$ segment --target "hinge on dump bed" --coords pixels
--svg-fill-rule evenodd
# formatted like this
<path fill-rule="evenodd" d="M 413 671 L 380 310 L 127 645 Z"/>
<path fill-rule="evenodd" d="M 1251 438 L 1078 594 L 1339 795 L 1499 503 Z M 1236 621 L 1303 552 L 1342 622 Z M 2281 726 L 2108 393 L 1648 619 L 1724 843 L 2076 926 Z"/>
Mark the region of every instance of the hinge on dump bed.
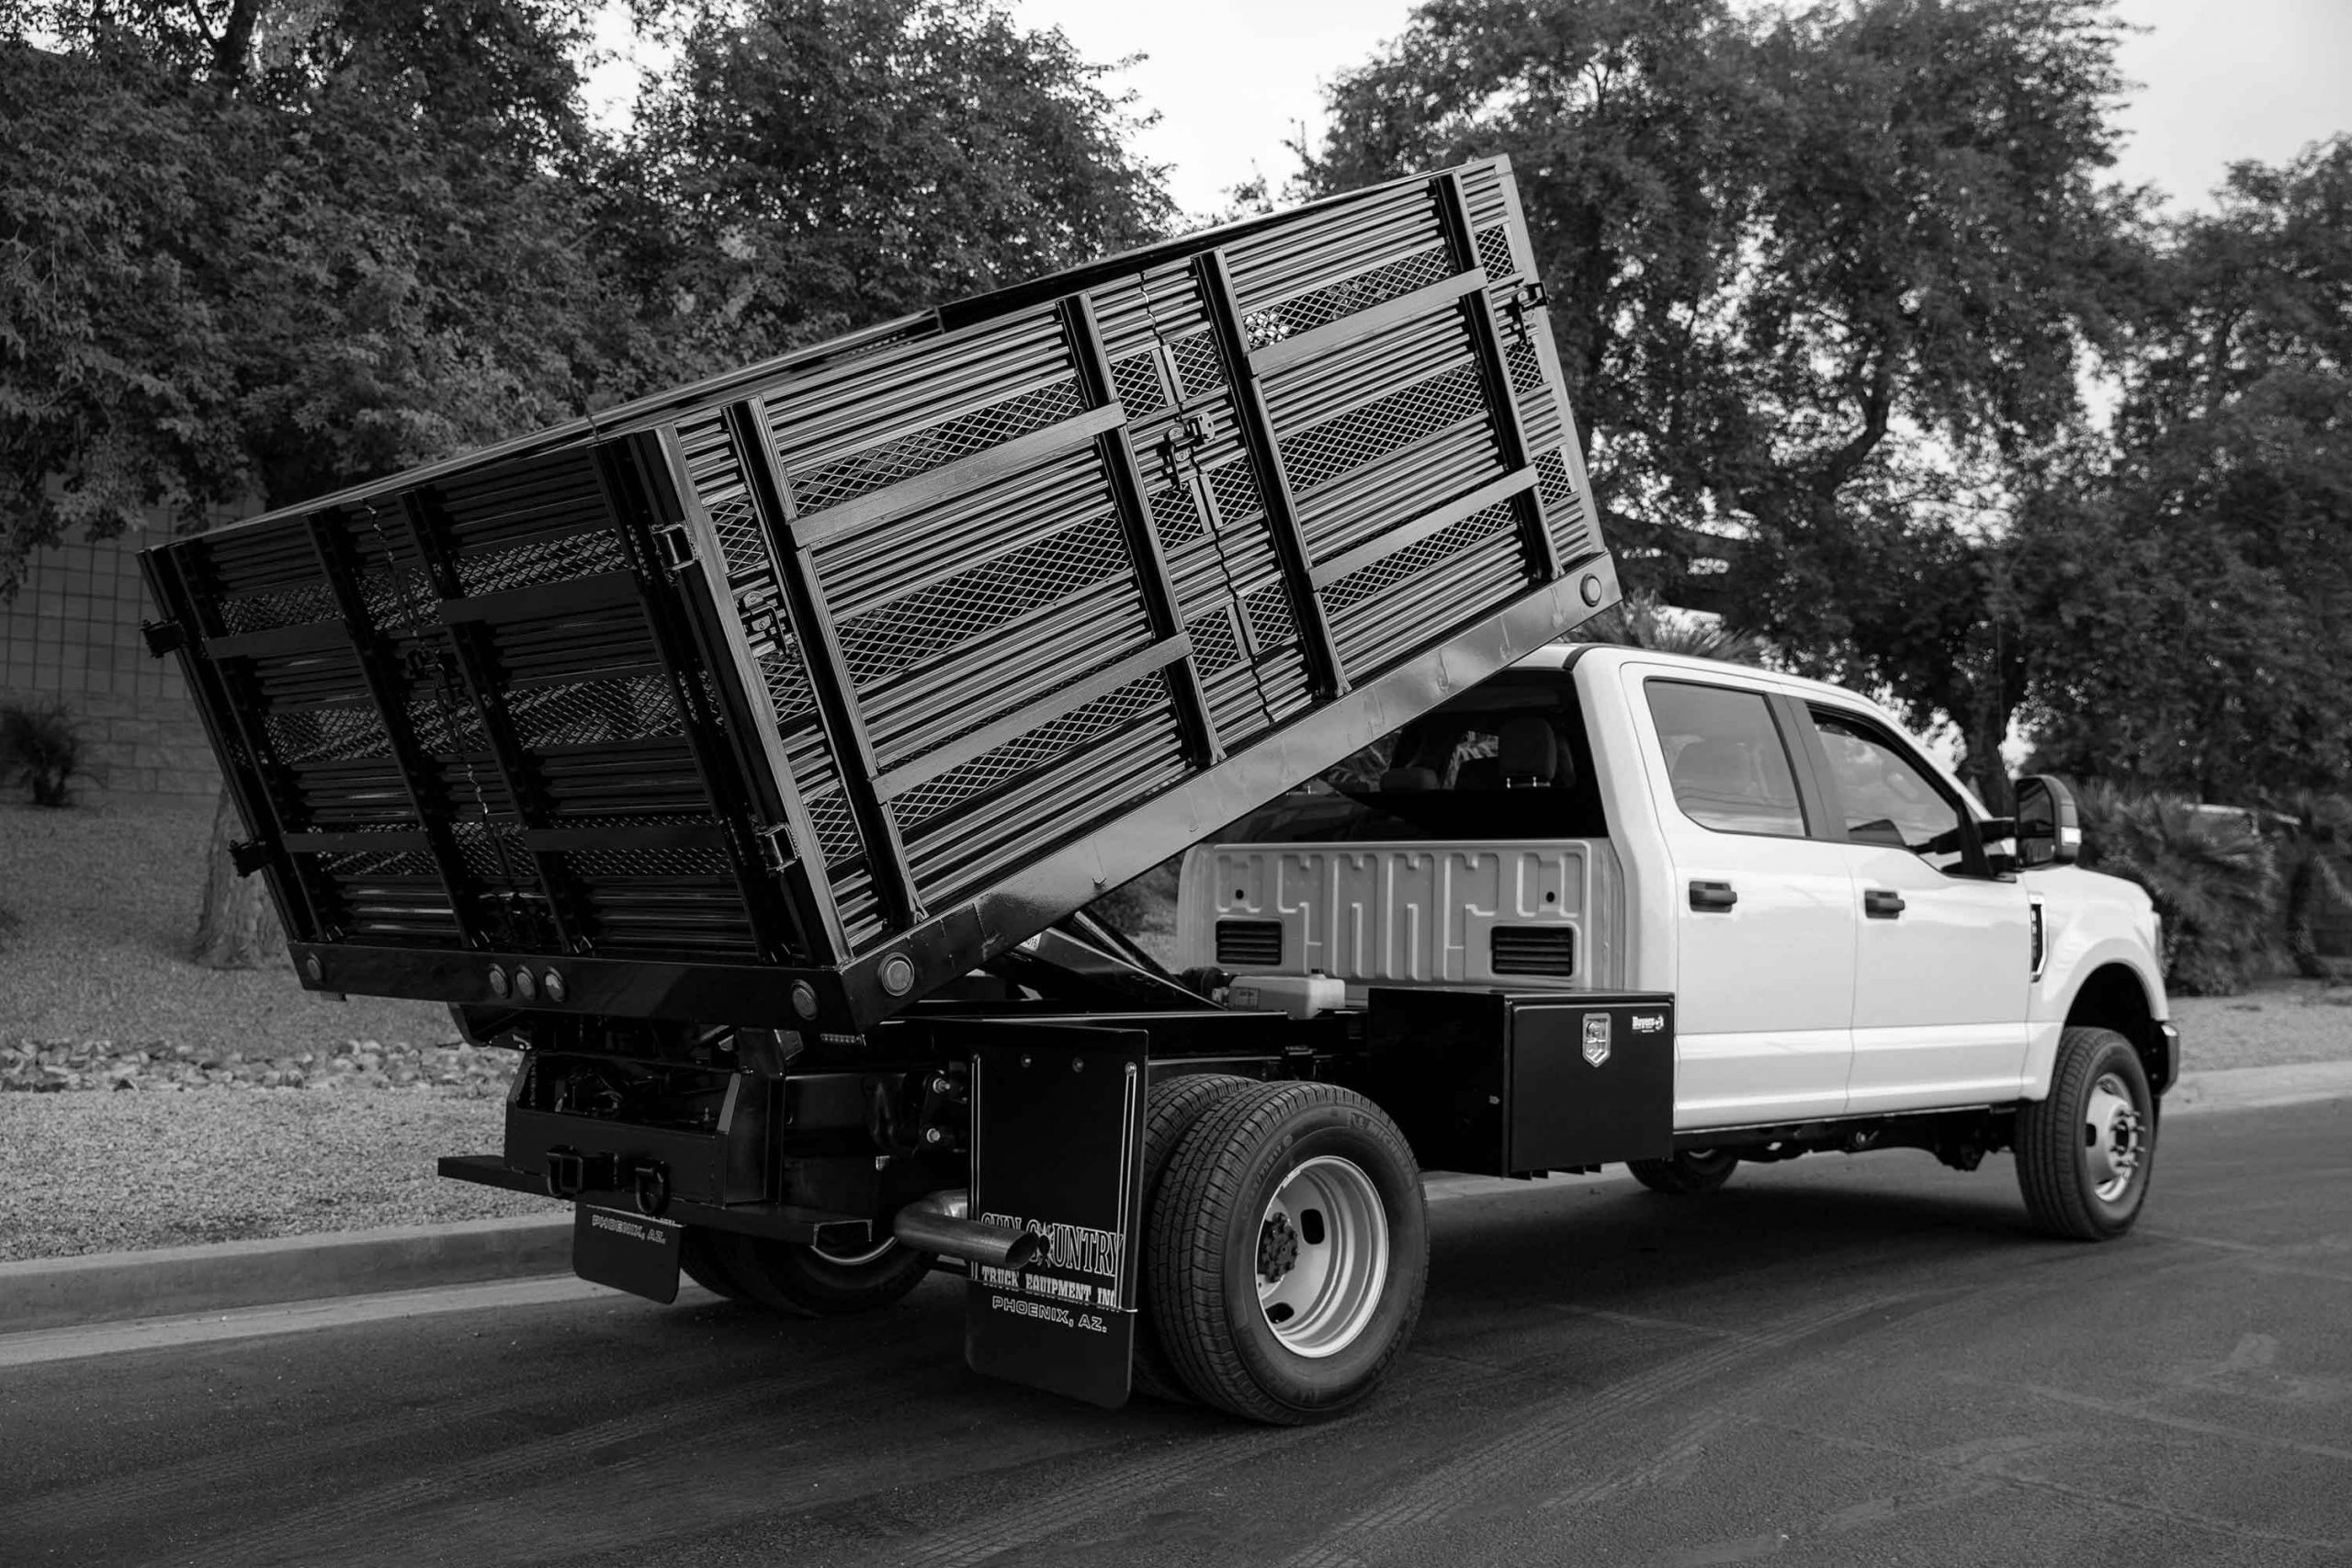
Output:
<path fill-rule="evenodd" d="M 269 862 L 266 847 L 256 841 L 232 840 L 227 848 L 234 873 L 241 877 L 247 876 L 263 868 Z"/>
<path fill-rule="evenodd" d="M 151 655 L 160 659 L 186 645 L 185 630 L 178 621 L 167 619 L 155 622 L 141 622 L 140 629 Z"/>

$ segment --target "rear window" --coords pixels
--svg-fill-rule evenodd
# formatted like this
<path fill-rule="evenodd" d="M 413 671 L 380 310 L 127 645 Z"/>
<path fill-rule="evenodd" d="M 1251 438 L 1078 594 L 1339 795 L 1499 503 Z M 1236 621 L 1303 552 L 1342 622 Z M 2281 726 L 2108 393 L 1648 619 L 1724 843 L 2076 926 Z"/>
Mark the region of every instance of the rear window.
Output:
<path fill-rule="evenodd" d="M 1381 739 L 1231 826 L 1219 838 L 1229 842 L 1520 840 L 1602 837 L 1606 831 L 1589 741 L 1570 676 L 1564 671 L 1507 672 L 1493 678 Z"/>
<path fill-rule="evenodd" d="M 1803 838 L 1807 830 L 1786 748 L 1763 694 L 1678 681 L 1652 680 L 1644 682 L 1677 806 L 1689 819 L 1716 831 Z"/>

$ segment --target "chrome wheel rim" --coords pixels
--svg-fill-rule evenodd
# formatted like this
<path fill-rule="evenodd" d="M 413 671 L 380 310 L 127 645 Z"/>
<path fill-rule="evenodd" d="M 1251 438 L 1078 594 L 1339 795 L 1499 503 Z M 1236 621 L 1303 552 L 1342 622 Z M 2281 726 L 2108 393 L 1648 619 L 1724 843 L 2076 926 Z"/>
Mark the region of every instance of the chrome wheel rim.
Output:
<path fill-rule="evenodd" d="M 1378 1309 L 1389 1265 L 1389 1229 L 1378 1190 L 1364 1170 L 1346 1158 L 1328 1155 L 1306 1161 L 1287 1174 L 1265 1208 L 1258 1232 L 1255 1283 L 1260 1309 L 1272 1333 L 1284 1348 L 1306 1358 L 1333 1356 L 1360 1337 Z"/>
<path fill-rule="evenodd" d="M 2094 1084 L 2085 1105 L 2083 1123 L 2084 1153 L 2089 1182 L 2098 1199 L 2113 1202 L 2124 1194 L 2139 1172 L 2144 1147 L 2143 1117 L 2119 1076 L 2104 1073 Z"/>

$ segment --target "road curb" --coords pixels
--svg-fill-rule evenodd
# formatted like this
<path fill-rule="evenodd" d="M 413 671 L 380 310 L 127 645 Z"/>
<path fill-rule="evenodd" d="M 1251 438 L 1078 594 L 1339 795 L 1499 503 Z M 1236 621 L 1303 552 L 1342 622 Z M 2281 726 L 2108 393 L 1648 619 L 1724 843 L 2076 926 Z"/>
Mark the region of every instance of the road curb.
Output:
<path fill-rule="evenodd" d="M 2186 1073 L 2165 1097 L 2163 1110 L 2166 1117 L 2211 1111 L 2261 1109 L 2352 1097 L 2352 1061 L 2331 1061 Z"/>
<path fill-rule="evenodd" d="M 201 1313 L 570 1271 L 572 1217 L 560 1213 L 38 1259 L 0 1264 L 0 1333 L 14 1333 L 122 1320 Z"/>
<path fill-rule="evenodd" d="M 0 1335 L 569 1272 L 572 1216 L 560 1213 L 0 1263 Z M 2352 1060 L 2186 1073 L 2165 1100 L 2166 1118 L 2352 1098 Z M 1481 1196 L 1488 1190 L 1534 1190 L 1545 1185 L 1439 1176 L 1432 1198 Z"/>

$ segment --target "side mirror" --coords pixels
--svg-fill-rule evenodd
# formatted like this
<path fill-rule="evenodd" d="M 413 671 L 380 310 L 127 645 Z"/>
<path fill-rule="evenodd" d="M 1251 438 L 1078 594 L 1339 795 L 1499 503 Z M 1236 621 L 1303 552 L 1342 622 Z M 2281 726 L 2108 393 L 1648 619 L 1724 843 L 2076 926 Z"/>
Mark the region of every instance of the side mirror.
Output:
<path fill-rule="evenodd" d="M 2026 867 L 2071 864 L 2079 859 L 2082 839 L 2076 806 L 2070 788 L 2053 775 L 2033 775 L 2018 780 L 2015 786 L 2016 837 L 2019 863 Z"/>

